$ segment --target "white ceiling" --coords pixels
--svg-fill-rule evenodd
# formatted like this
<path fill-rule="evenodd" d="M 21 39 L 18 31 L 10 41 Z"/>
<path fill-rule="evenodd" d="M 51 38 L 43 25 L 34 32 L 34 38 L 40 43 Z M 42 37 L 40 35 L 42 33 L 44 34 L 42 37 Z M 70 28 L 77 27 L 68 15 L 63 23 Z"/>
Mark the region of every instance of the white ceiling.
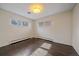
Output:
<path fill-rule="evenodd" d="M 28 3 L 18 3 L 20 4 L 17 3 L 13 4 L 15 3 L 11 4 L 12 3 L 8 4 L 2 3 L 1 5 L 0 3 L 0 8 L 4 9 L 8 11 L 16 13 L 31 19 L 35 20 L 39 18 L 47 16 L 56 14 L 62 12 L 70 10 L 74 7 L 75 4 L 73 3 L 46 3 L 42 4 L 44 5 L 44 11 L 42 13 L 36 14 L 30 13 L 32 14 L 28 14 L 28 10 L 29 12 L 28 8 L 30 4 Z"/>

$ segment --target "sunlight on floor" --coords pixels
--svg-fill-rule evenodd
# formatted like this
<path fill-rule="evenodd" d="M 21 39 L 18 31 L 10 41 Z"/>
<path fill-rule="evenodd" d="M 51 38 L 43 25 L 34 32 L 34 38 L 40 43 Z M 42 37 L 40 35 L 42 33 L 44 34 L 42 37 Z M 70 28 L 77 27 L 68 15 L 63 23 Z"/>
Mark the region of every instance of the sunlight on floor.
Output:
<path fill-rule="evenodd" d="M 45 50 L 41 48 L 38 48 L 34 53 L 33 52 L 31 56 L 44 56 L 48 54 L 48 51 Z"/>
<path fill-rule="evenodd" d="M 41 48 L 39 48 L 33 52 L 31 56 L 44 56 L 48 55 L 48 50 L 44 50 L 46 49 L 50 49 L 51 48 L 51 44 L 47 43 L 43 43 L 40 47 Z M 42 49 L 43 48 L 45 49 Z"/>
<path fill-rule="evenodd" d="M 47 43 L 43 43 L 40 47 L 47 49 L 50 49 L 52 44 Z"/>

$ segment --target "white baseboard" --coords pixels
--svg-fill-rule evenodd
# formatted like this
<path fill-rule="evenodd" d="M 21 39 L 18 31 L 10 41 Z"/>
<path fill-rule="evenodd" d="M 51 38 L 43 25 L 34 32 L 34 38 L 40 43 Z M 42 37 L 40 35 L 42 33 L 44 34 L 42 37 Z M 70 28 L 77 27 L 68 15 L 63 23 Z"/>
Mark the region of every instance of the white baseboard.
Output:
<path fill-rule="evenodd" d="M 29 39 L 27 38 L 19 38 L 21 39 L 17 39 L 7 42 L 2 42 L 2 45 L 0 42 L 0 47 L 6 46 L 11 44 L 14 43 L 24 40 Z"/>

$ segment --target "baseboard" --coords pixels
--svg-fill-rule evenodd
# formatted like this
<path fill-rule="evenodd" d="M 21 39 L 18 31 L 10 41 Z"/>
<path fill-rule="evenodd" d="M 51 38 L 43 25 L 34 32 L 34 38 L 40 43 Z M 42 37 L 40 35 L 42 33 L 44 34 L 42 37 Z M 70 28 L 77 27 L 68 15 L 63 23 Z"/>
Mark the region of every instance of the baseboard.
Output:
<path fill-rule="evenodd" d="M 17 42 L 29 39 L 33 38 L 37 38 L 37 37 L 31 37 L 27 38 L 24 38 L 13 40 L 9 42 L 7 42 L 4 44 L 0 46 L 1 47 L 9 45 Z M 53 39 L 42 37 L 38 37 L 39 39 L 43 39 L 46 40 L 50 41 L 61 44 L 62 44 L 64 43 L 55 42 Z M 67 45 L 69 46 L 70 46 L 72 45 Z M 64 44 L 65 45 L 66 45 L 68 44 Z M 49 40 L 49 39 L 50 39 L 51 40 Z"/>
<path fill-rule="evenodd" d="M 30 39 L 30 38 L 19 38 L 21 39 L 17 39 L 7 42 L 6 42 L 2 45 L 0 45 L 0 47 L 2 47 L 15 43 L 25 40 Z M 34 37 L 30 37 L 32 38 Z"/>
<path fill-rule="evenodd" d="M 79 57 L 79 53 L 78 53 L 76 48 L 73 46 L 72 46 L 78 55 Z"/>
<path fill-rule="evenodd" d="M 51 38 L 42 37 L 38 36 L 38 38 L 48 40 L 54 42 L 61 44 L 68 45 L 68 46 L 72 46 L 72 45 L 64 43 L 54 41 L 55 38 L 51 39 Z"/>

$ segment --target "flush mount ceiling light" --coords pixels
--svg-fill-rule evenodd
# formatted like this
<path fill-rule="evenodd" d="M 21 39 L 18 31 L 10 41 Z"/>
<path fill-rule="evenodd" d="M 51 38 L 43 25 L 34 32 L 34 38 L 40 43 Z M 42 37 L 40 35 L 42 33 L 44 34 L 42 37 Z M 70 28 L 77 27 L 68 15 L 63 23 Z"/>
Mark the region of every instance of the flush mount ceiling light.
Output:
<path fill-rule="evenodd" d="M 43 11 L 43 5 L 41 4 L 31 4 L 29 7 L 30 12 L 35 13 L 39 13 Z"/>

